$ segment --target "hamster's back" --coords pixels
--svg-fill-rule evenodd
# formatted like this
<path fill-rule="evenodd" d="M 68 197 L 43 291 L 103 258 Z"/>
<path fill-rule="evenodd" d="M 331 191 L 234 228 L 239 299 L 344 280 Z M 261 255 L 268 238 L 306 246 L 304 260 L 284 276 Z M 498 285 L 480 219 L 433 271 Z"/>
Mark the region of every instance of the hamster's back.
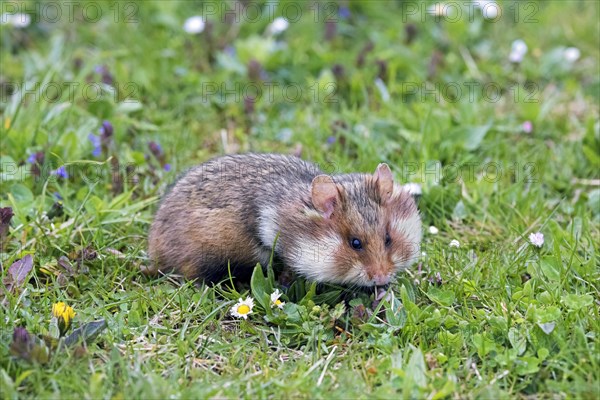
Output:
<path fill-rule="evenodd" d="M 165 271 L 174 270 L 190 278 L 199 277 L 206 280 L 214 280 L 226 272 L 227 265 L 222 263 L 228 259 L 233 267 L 245 270 L 259 262 L 268 261 L 270 254 L 259 240 L 257 229 L 260 210 L 272 204 L 278 204 L 307 196 L 312 179 L 321 173 L 317 167 L 296 157 L 273 154 L 242 154 L 219 157 L 192 168 L 179 179 L 164 197 L 151 228 L 149 238 L 149 255 L 158 268 Z"/>

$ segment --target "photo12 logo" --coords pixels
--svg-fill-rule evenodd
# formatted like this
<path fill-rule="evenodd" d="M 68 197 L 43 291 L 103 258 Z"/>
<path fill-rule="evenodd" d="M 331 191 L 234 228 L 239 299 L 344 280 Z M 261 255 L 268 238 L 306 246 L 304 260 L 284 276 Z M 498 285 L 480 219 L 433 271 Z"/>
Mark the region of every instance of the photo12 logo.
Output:
<path fill-rule="evenodd" d="M 402 22 L 416 21 L 425 22 L 430 21 L 451 23 L 464 22 L 473 22 L 480 16 L 484 19 L 490 22 L 498 22 L 503 19 L 511 21 L 515 23 L 535 23 L 539 22 L 535 17 L 539 10 L 539 2 L 527 1 L 512 2 L 506 6 L 500 4 L 495 1 L 485 0 L 475 0 L 473 1 L 444 1 L 431 4 L 419 1 L 402 1 L 401 6 Z"/>
<path fill-rule="evenodd" d="M 443 164 L 438 161 L 429 163 L 405 162 L 399 166 L 402 181 L 424 183 L 428 181 L 439 185 L 442 181 L 448 183 L 471 182 L 480 182 L 495 183 L 505 179 L 509 179 L 515 183 L 524 183 L 529 184 L 539 182 L 539 168 L 537 164 L 532 162 L 521 163 L 482 162 L 451 163 Z"/>
<path fill-rule="evenodd" d="M 35 154 L 33 154 L 24 166 L 14 162 L 0 162 L 0 183 L 23 182 L 31 179 L 38 182 L 54 183 L 69 179 L 80 179 L 86 184 L 90 185 L 113 180 L 117 178 L 131 185 L 139 183 L 138 179 L 139 167 L 134 163 L 68 163 L 59 165 L 52 162 L 45 162 L 41 164 L 35 160 Z"/>
<path fill-rule="evenodd" d="M 70 23 L 81 20 L 88 23 L 95 23 L 104 18 L 110 18 L 113 22 L 138 23 L 138 17 L 139 7 L 138 3 L 127 1 L 55 1 L 46 2 L 38 1 L 32 2 L 0 1 L 0 23 L 4 26 L 8 24 L 23 28 L 31 23 L 43 23 L 50 24 L 62 22 Z"/>
<path fill-rule="evenodd" d="M 529 81 L 523 84 L 512 84 L 509 86 L 504 86 L 496 82 L 491 82 L 481 83 L 477 81 L 465 81 L 463 82 L 447 82 L 443 83 L 417 82 L 401 82 L 402 102 L 409 102 L 414 101 L 423 102 L 433 101 L 437 103 L 443 101 L 451 103 L 462 101 L 472 103 L 480 100 L 489 103 L 496 103 L 503 99 L 517 103 L 539 103 L 538 97 L 540 89 L 537 83 Z"/>
<path fill-rule="evenodd" d="M 258 83 L 254 82 L 243 83 L 237 82 L 202 82 L 200 86 L 201 99 L 203 103 L 208 103 L 212 101 L 223 103 L 229 102 L 240 103 L 247 99 L 251 99 L 255 101 L 263 100 L 272 103 L 278 100 L 290 103 L 294 103 L 304 101 L 311 101 L 315 103 L 336 103 L 339 101 L 336 97 L 337 91 L 337 84 L 334 82 L 327 82 L 323 84 L 315 82 L 307 86 L 292 82 L 288 83 L 270 82 L 262 82 Z"/>
<path fill-rule="evenodd" d="M 121 102 L 137 102 L 137 98 L 140 92 L 139 87 L 135 82 L 128 82 L 122 83 L 114 82 L 110 85 L 102 83 L 96 82 L 83 83 L 79 82 L 52 82 L 6 82 L 0 93 L 0 102 L 6 103 L 14 96 L 19 97 L 19 102 L 42 102 L 49 103 L 66 102 L 73 103 L 79 100 L 88 103 L 111 99 L 116 103 Z"/>
<path fill-rule="evenodd" d="M 278 1 L 209 1 L 201 3 L 200 13 L 204 18 L 216 20 L 222 23 L 255 23 L 266 20 L 271 22 L 279 17 L 283 17 L 290 23 L 298 22 L 304 15 L 309 15 L 314 22 L 334 21 L 338 19 L 341 8 L 337 2 L 299 1 L 280 2 Z"/>

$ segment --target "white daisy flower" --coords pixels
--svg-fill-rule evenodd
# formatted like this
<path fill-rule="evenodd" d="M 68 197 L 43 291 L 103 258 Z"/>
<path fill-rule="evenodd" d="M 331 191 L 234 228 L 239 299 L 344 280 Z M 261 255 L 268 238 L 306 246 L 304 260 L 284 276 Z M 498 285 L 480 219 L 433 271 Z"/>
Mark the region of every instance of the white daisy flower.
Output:
<path fill-rule="evenodd" d="M 11 25 L 17 28 L 25 28 L 31 24 L 31 17 L 29 14 L 21 13 L 14 13 L 16 14 L 8 13 L 3 13 L 0 17 L 0 24 L 5 25 Z"/>
<path fill-rule="evenodd" d="M 251 314 L 254 306 L 254 302 L 252 298 L 248 296 L 245 300 L 239 299 L 239 301 L 231 308 L 230 313 L 234 317 L 247 319 L 249 314 Z"/>
<path fill-rule="evenodd" d="M 531 244 L 539 248 L 543 247 L 544 241 L 544 236 L 541 232 L 537 232 L 535 233 L 531 233 L 529 236 L 529 240 Z"/>
<path fill-rule="evenodd" d="M 475 6 L 481 9 L 483 17 L 486 19 L 495 19 L 501 12 L 500 6 L 494 1 L 485 0 L 475 1 Z"/>
<path fill-rule="evenodd" d="M 570 47 L 565 49 L 563 55 L 566 61 L 572 63 L 579 59 L 581 55 L 581 53 L 579 49 L 575 47 Z"/>
<path fill-rule="evenodd" d="M 421 185 L 420 185 L 416 183 L 408 183 L 403 186 L 405 190 L 407 190 L 411 195 L 415 196 L 419 196 L 422 194 L 422 190 Z"/>
<path fill-rule="evenodd" d="M 435 235 L 439 233 L 439 229 L 438 228 L 434 226 L 430 226 L 429 229 L 429 233 L 433 235 Z"/>
<path fill-rule="evenodd" d="M 453 247 L 457 248 L 460 247 L 460 244 L 458 240 L 455 239 L 453 240 L 449 243 L 449 247 Z"/>
<path fill-rule="evenodd" d="M 523 59 L 528 50 L 526 43 L 522 39 L 518 39 L 512 42 L 511 51 L 509 55 L 509 60 L 514 63 L 520 63 Z"/>
<path fill-rule="evenodd" d="M 285 31 L 289 27 L 289 23 L 286 18 L 281 17 L 277 17 L 270 23 L 266 29 L 266 33 L 273 35 L 277 35 Z"/>
<path fill-rule="evenodd" d="M 285 302 L 283 302 L 279 299 L 283 293 L 278 290 L 280 289 L 276 289 L 270 296 L 271 302 L 271 307 L 277 307 L 281 309 L 282 309 L 285 304 Z"/>
<path fill-rule="evenodd" d="M 204 17 L 200 16 L 192 16 L 185 21 L 183 27 L 184 31 L 190 34 L 198 34 L 202 32 L 205 28 L 206 23 Z"/>

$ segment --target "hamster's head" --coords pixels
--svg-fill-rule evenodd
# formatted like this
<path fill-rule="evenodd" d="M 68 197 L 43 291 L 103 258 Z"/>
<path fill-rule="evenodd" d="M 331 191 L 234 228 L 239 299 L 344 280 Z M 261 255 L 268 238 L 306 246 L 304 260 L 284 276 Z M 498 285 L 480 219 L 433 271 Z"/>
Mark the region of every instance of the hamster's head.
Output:
<path fill-rule="evenodd" d="M 312 202 L 321 219 L 314 232 L 329 251 L 323 262 L 319 263 L 316 279 L 320 281 L 360 286 L 379 286 L 389 284 L 397 272 L 410 266 L 418 258 L 422 233 L 421 222 L 417 207 L 411 194 L 393 181 L 393 176 L 387 164 L 380 164 L 373 175 L 358 174 L 342 175 L 338 177 L 319 175 L 312 181 L 311 194 Z"/>

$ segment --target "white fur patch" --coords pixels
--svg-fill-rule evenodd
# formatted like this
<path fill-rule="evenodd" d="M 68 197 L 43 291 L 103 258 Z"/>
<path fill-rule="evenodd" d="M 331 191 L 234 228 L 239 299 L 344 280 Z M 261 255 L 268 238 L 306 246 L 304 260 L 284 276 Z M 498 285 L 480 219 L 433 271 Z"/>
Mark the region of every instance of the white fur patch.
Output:
<path fill-rule="evenodd" d="M 417 260 L 420 250 L 420 246 L 422 235 L 421 219 L 417 213 L 415 213 L 407 218 L 393 221 L 392 225 L 392 229 L 405 238 L 406 247 L 402 249 L 402 254 L 394 254 L 392 261 L 397 269 L 404 269 L 408 267 Z"/>
<path fill-rule="evenodd" d="M 364 286 L 368 286 L 372 284 L 368 280 L 367 274 L 363 265 L 358 263 L 352 265 L 351 269 L 350 269 L 339 283 L 346 284 L 355 284 L 357 283 Z"/>
<path fill-rule="evenodd" d="M 273 207 L 266 207 L 261 209 L 259 213 L 258 228 L 260 238 L 263 244 L 268 247 L 271 248 L 279 231 L 279 227 L 277 223 L 277 210 Z"/>
<path fill-rule="evenodd" d="M 403 255 L 399 254 L 394 254 L 392 257 L 392 262 L 397 269 L 401 268 L 404 264 L 406 260 L 406 259 Z"/>
<path fill-rule="evenodd" d="M 271 258 L 272 250 L 268 248 L 260 246 L 261 247 L 257 247 L 256 254 L 255 254 L 261 265 L 261 266 L 266 267 L 269 263 Z"/>
<path fill-rule="evenodd" d="M 288 255 L 290 264 L 293 269 L 307 278 L 314 281 L 335 283 L 340 281 L 334 262 L 334 254 L 338 250 L 342 243 L 340 239 L 333 235 L 321 240 L 317 240 L 305 237 L 297 237 L 296 247 L 293 254 Z"/>

